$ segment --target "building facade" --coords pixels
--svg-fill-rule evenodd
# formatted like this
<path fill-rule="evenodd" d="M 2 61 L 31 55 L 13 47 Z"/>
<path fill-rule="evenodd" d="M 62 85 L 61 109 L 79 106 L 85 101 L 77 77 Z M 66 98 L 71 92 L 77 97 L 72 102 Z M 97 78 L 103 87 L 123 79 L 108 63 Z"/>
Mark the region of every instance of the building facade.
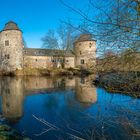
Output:
<path fill-rule="evenodd" d="M 73 67 L 71 68 L 78 67 L 90 67 L 95 66 L 96 50 L 96 41 L 91 39 L 90 35 L 81 35 L 74 43 L 74 51 L 55 50 L 53 49 L 45 49 L 25 48 L 24 46 L 22 34 L 22 32 L 19 28 L 17 24 L 12 21 L 11 21 L 6 24 L 5 25 L 4 29 L 0 32 L 0 70 L 3 71 L 8 71 L 8 72 L 17 70 L 21 70 L 25 68 L 42 68 L 63 67 L 68 68 Z"/>

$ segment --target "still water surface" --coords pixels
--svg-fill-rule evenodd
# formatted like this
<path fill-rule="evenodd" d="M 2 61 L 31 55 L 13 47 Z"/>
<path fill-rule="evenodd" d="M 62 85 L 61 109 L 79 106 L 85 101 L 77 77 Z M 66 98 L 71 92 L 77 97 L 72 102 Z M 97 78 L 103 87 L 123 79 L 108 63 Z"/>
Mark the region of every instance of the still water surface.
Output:
<path fill-rule="evenodd" d="M 24 78 L 18 77 L 13 78 L 7 77 L 0 77 L 0 100 L 1 98 L 0 110 L 1 114 L 7 119 L 2 123 L 7 123 L 13 128 L 17 130 L 24 135 L 29 137 L 34 140 L 61 140 L 65 139 L 72 140 L 92 140 L 97 139 L 102 140 L 106 139 L 121 140 L 135 140 L 140 139 L 140 100 L 125 95 L 108 93 L 103 88 L 97 88 L 91 84 L 91 77 L 83 78 L 55 78 L 33 77 L 28 77 Z"/>

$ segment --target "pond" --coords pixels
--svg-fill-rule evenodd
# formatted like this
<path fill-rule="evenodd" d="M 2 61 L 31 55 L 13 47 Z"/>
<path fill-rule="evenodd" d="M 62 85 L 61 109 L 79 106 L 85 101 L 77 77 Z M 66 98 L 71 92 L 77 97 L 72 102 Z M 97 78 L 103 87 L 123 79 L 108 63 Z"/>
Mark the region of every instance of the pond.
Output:
<path fill-rule="evenodd" d="M 140 139 L 140 99 L 136 99 L 132 97 L 120 94 L 107 93 L 104 89 L 100 88 L 96 88 L 92 83 L 91 77 L 84 78 L 72 77 L 51 78 L 41 77 L 0 77 L 0 111 L 2 115 L 5 119 L 2 123 L 6 123 L 24 135 L 29 137 L 34 140 L 66 140 L 92 140 L 96 139 L 102 140 L 106 139 L 121 140 L 125 140 L 131 139 L 135 140 Z"/>

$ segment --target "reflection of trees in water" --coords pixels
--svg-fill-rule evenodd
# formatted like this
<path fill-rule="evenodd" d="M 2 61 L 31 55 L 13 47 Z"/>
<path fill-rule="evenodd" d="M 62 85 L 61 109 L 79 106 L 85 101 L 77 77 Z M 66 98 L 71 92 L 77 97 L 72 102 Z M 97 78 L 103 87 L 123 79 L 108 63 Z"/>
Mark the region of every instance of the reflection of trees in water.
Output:
<path fill-rule="evenodd" d="M 1 79 L 0 84 L 1 88 L 2 104 L 2 109 L 4 117 L 8 119 L 9 120 L 14 120 L 20 118 L 23 114 L 23 105 L 24 95 L 23 80 L 21 78 L 13 77 L 15 78 L 5 77 Z"/>

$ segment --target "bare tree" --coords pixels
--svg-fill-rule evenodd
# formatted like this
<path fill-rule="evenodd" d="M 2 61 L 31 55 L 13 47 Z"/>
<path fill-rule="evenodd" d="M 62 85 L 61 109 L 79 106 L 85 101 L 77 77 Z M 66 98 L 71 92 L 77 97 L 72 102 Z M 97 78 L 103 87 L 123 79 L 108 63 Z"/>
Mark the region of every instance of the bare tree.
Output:
<path fill-rule="evenodd" d="M 73 7 L 63 0 L 59 1 L 65 6 L 70 9 L 81 17 L 81 21 L 87 22 L 86 23 L 86 30 L 87 30 L 92 34 L 93 34 L 98 42 L 100 49 L 98 49 L 99 52 L 103 52 L 107 49 L 114 49 L 120 52 L 120 50 L 131 47 L 135 47 L 135 45 L 140 39 L 139 35 L 140 35 L 139 25 L 140 23 L 140 4 L 139 0 L 113 0 L 115 1 L 110 0 L 106 1 L 102 1 L 88 0 L 88 6 L 87 4 L 88 9 L 89 9 L 87 13 L 82 9 L 78 9 Z"/>
<path fill-rule="evenodd" d="M 65 58 L 67 54 L 72 53 L 73 47 L 73 42 L 75 38 L 75 29 L 71 26 L 62 22 L 61 22 L 57 30 L 58 31 L 49 30 L 45 37 L 43 39 L 42 37 L 43 44 L 43 48 L 52 49 L 53 49 L 53 50 L 55 54 L 55 59 L 56 65 L 61 65 L 61 67 L 64 67 L 65 63 Z"/>
<path fill-rule="evenodd" d="M 45 38 L 44 36 L 41 40 L 43 41 L 43 45 L 42 46 L 43 48 L 54 49 L 58 49 L 59 47 L 58 43 L 58 39 L 57 38 L 54 30 L 49 30 L 45 36 Z"/>
<path fill-rule="evenodd" d="M 138 85 L 140 77 L 139 74 L 140 66 L 139 62 L 140 56 L 140 0 L 106 0 L 108 1 L 100 0 L 87 0 L 87 6 L 85 5 L 84 9 L 76 8 L 72 5 L 71 5 L 65 0 L 59 0 L 62 4 L 80 17 L 81 19 L 79 22 L 80 25 L 79 28 L 81 30 L 88 30 L 96 38 L 97 42 L 97 54 L 98 58 L 96 67 L 99 74 L 103 73 L 107 74 L 108 73 L 113 72 L 117 75 L 107 77 L 104 83 L 106 84 L 109 83 L 109 87 L 111 82 L 112 78 L 115 84 L 119 91 L 122 87 L 126 90 L 131 89 L 130 91 L 139 90 Z M 116 55 L 106 55 L 109 50 Z M 126 89 L 126 85 L 125 87 L 126 82 L 128 85 Z M 81 25 L 85 24 L 87 26 L 81 26 Z M 89 11 L 86 11 L 86 6 Z M 118 79 L 118 86 L 117 83 L 116 79 Z M 123 82 L 120 85 L 119 81 Z M 75 26 L 75 24 L 72 25 Z M 104 77 L 104 75 L 101 76 Z"/>

